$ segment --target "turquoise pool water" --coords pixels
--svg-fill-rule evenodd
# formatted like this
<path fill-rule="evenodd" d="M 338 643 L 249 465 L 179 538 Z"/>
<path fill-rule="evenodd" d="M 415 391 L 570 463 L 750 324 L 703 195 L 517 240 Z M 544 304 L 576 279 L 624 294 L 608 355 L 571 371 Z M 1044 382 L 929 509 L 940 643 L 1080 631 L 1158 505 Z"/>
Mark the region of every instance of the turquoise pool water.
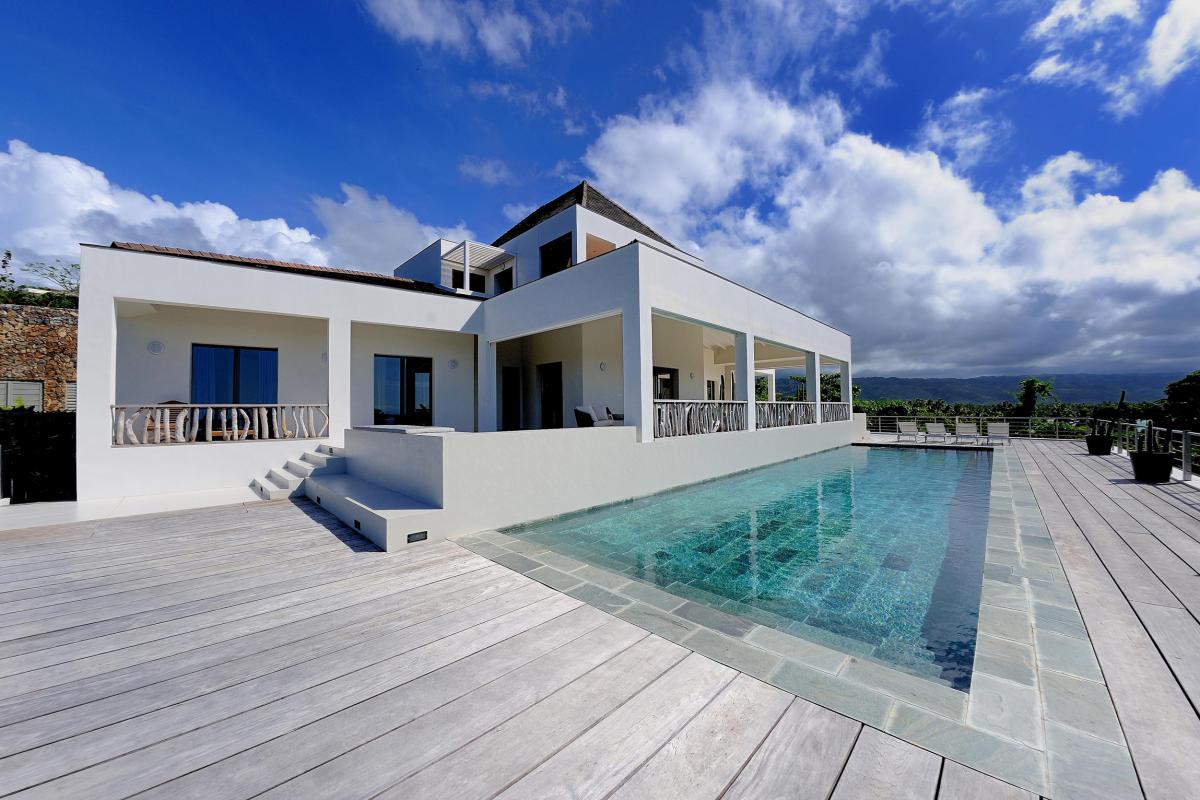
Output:
<path fill-rule="evenodd" d="M 973 451 L 846 447 L 644 498 L 508 529 L 507 533 L 691 599 L 964 690 L 969 689 L 976 635 L 990 494 L 991 452 Z"/>

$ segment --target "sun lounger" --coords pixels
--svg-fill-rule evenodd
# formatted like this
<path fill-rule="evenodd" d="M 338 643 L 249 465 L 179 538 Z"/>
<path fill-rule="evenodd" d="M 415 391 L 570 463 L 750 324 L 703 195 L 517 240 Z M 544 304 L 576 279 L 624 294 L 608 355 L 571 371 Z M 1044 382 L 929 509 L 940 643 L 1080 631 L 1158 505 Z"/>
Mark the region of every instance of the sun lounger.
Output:
<path fill-rule="evenodd" d="M 975 423 L 971 423 L 957 422 L 955 428 L 955 438 L 956 442 L 962 442 L 964 439 L 973 441 L 977 443 L 981 442 L 981 436 Z"/>
<path fill-rule="evenodd" d="M 921 434 L 915 422 L 898 421 L 897 442 L 906 436 L 910 437 L 916 442 Z"/>
<path fill-rule="evenodd" d="M 1008 444 L 1011 444 L 1010 427 L 1010 423 L 998 423 L 988 422 L 987 427 L 986 441 L 990 443 L 994 440 L 1001 440 Z"/>

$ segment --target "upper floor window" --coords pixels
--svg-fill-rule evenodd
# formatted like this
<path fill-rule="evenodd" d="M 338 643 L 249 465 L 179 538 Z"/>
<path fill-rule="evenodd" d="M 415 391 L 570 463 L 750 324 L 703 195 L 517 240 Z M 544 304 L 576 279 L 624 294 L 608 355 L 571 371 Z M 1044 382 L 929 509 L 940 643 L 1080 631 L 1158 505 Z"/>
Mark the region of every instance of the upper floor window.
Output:
<path fill-rule="evenodd" d="M 562 271 L 570 267 L 573 262 L 573 252 L 572 235 L 568 233 L 543 245 L 539 248 L 540 258 L 541 276 L 545 277 Z"/>
<path fill-rule="evenodd" d="M 484 293 L 486 290 L 486 280 L 485 275 L 478 273 L 472 273 L 469 277 L 469 288 L 471 292 Z"/>
<path fill-rule="evenodd" d="M 499 295 L 511 290 L 513 287 L 513 269 L 510 267 L 496 273 L 493 279 L 494 295 Z"/>

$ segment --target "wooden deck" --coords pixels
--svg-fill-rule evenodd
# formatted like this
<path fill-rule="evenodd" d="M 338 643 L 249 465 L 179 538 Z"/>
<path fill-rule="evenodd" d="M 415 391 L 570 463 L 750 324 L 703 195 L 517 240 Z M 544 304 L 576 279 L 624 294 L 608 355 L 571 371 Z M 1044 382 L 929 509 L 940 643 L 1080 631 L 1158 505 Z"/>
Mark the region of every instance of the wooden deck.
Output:
<path fill-rule="evenodd" d="M 1121 456 L 1089 457 L 1081 443 L 1018 441 L 1016 447 L 1074 593 L 1114 703 L 1145 796 L 1157 800 L 1200 796 L 1200 722 L 1197 712 L 1200 687 L 1200 490 L 1176 482 L 1159 486 L 1134 483 L 1127 459 Z"/>
<path fill-rule="evenodd" d="M 751 678 L 446 542 L 381 554 L 311 503 L 279 502 L 15 531 L 0 537 L 0 796 L 99 798 L 395 797 L 852 798 L 1027 798 L 1031 795 Z"/>

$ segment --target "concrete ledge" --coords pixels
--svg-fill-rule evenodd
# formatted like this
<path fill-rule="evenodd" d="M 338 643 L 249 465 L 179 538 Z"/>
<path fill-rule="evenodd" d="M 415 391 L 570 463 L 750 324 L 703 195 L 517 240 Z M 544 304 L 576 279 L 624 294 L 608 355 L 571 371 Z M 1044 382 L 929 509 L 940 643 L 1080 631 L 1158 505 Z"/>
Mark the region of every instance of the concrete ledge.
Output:
<path fill-rule="evenodd" d="M 446 532 L 437 525 L 446 519 L 438 509 L 405 495 L 349 475 L 334 474 L 311 476 L 305 480 L 304 489 L 306 495 L 385 551 L 394 551 L 408 544 L 407 537 L 412 534 L 426 533 L 427 539 L 443 538 Z"/>

